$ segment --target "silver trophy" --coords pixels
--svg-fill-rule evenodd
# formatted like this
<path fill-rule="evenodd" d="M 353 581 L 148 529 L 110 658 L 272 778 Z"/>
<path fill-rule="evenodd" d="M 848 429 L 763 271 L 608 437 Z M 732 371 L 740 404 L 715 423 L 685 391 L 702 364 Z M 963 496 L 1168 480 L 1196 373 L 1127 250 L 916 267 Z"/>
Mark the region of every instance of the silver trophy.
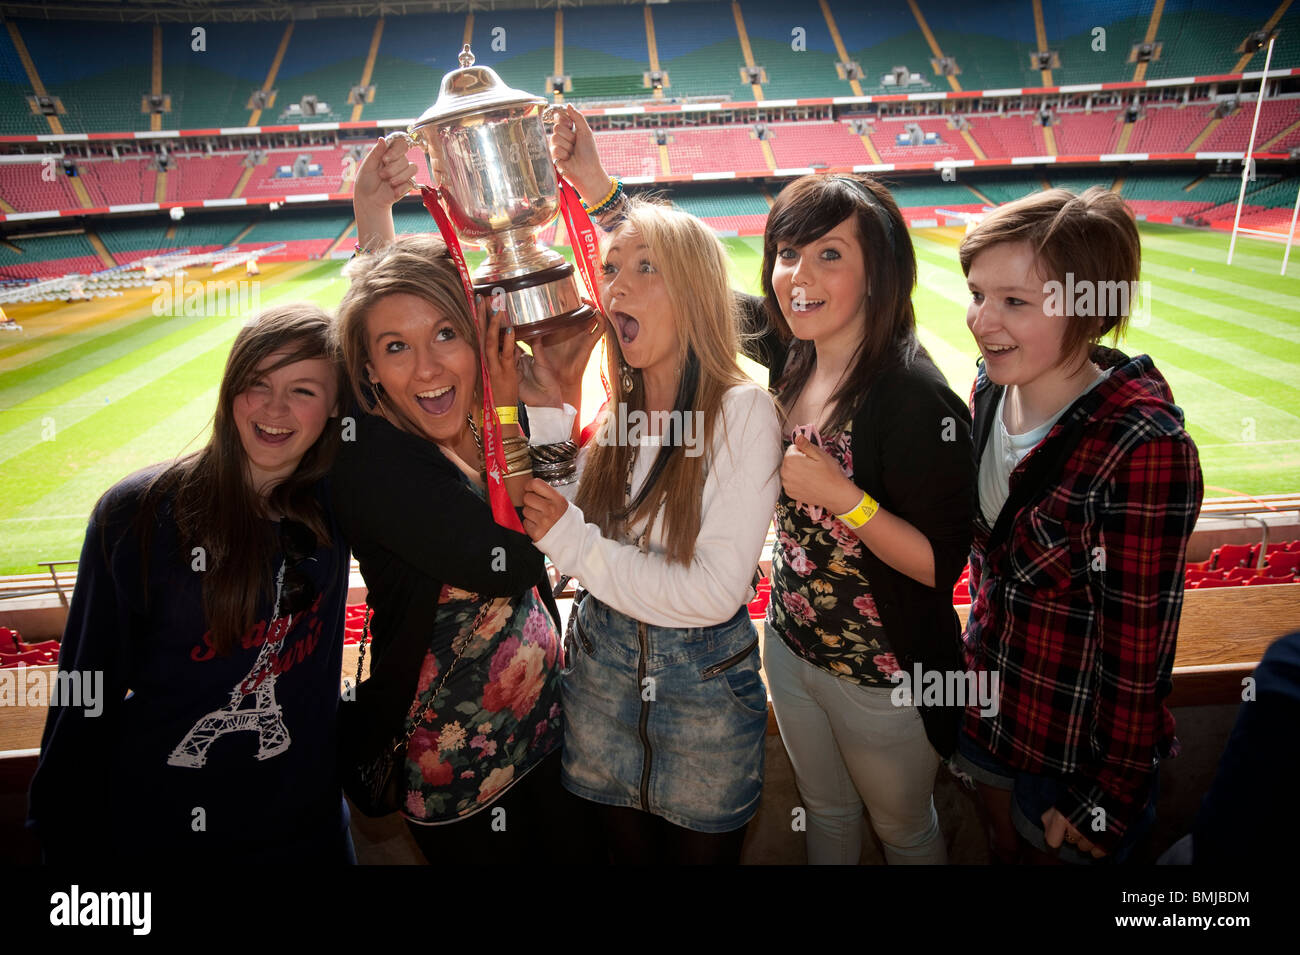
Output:
<path fill-rule="evenodd" d="M 431 180 L 437 182 L 432 163 L 438 161 L 450 219 L 461 240 L 483 246 L 488 258 L 471 274 L 476 293 L 500 296 L 518 339 L 528 340 L 570 323 L 590 322 L 597 312 L 581 300 L 572 264 L 540 242 L 538 234 L 556 218 L 560 205 L 556 174 L 547 146 L 546 126 L 554 121 L 546 99 L 507 87 L 493 69 L 474 65 L 474 57 L 467 43 L 458 57 L 462 68 L 446 73 L 437 99 L 408 130 L 384 137 L 389 144 L 405 141 L 405 148 L 419 147 L 425 154 Z"/>

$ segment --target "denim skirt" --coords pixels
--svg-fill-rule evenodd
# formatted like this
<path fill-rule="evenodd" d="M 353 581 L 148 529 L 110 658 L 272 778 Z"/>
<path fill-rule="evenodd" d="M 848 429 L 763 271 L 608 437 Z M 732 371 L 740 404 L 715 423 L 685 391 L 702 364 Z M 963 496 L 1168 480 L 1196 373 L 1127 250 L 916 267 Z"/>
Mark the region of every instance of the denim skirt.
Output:
<path fill-rule="evenodd" d="M 573 612 L 576 616 L 562 680 L 565 727 L 562 781 L 570 792 L 601 804 L 642 809 L 687 829 L 708 833 L 730 832 L 746 824 L 757 810 L 762 788 L 768 696 L 760 674 L 757 634 L 745 605 L 726 623 L 704 628 L 674 628 L 651 626 L 624 615 L 588 594 Z"/>

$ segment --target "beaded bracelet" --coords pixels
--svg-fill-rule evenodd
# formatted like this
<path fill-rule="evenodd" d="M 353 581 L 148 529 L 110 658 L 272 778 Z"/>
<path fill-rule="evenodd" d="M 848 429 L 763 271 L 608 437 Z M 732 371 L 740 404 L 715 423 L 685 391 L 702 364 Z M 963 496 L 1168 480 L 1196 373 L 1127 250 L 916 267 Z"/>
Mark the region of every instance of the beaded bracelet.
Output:
<path fill-rule="evenodd" d="M 623 194 L 623 185 L 621 180 L 616 177 L 611 177 L 611 190 L 597 205 L 589 207 L 585 202 L 581 203 L 589 215 L 599 215 L 617 202 Z"/>

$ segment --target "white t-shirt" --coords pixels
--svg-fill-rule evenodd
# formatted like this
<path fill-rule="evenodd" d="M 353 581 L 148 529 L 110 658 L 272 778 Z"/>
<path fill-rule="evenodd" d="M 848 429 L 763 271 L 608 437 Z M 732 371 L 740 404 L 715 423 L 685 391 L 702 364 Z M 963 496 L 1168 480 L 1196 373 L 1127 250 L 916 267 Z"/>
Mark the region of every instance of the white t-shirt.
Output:
<path fill-rule="evenodd" d="M 1003 390 L 996 409 L 994 422 L 979 466 L 978 485 L 980 509 L 985 520 L 991 525 L 995 522 L 1009 495 L 1009 476 L 1029 452 L 1043 440 L 1066 411 L 1081 397 L 1096 387 L 1110 375 L 1112 369 L 1105 369 L 1082 392 L 1041 425 L 1023 434 L 1015 435 L 1009 433 L 1004 423 L 1004 406 L 1007 390 Z"/>
<path fill-rule="evenodd" d="M 597 525 L 586 522 L 580 509 L 572 503 L 576 482 L 560 489 L 570 501 L 568 509 L 536 545 L 562 572 L 576 577 L 596 598 L 623 613 L 651 625 L 682 628 L 712 626 L 730 619 L 751 594 L 751 584 L 780 491 L 780 467 L 783 455 L 779 421 L 773 401 L 760 385 L 749 383 L 733 386 L 723 398 L 723 423 L 716 429 L 702 498 L 701 525 L 690 565 L 667 561 L 663 518 L 659 516 L 645 554 L 634 544 L 606 539 Z M 632 477 L 633 495 L 643 485 L 659 449 L 656 444 L 641 444 L 636 455 Z M 533 408 L 527 409 L 535 443 L 567 438 L 568 430 L 539 429 Z M 580 453 L 578 464 L 580 477 L 586 454 Z M 634 538 L 644 528 L 629 528 Z"/>

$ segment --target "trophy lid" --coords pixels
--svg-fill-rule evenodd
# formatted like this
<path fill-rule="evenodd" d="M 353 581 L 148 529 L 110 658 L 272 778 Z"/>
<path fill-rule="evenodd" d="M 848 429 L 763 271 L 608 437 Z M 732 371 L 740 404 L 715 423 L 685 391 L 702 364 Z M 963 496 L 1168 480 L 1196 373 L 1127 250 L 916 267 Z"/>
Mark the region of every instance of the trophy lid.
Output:
<path fill-rule="evenodd" d="M 465 44 L 459 56 L 461 67 L 444 75 L 437 101 L 424 112 L 412 127 L 416 128 L 510 107 L 547 104 L 547 99 L 508 87 L 494 70 L 485 66 L 474 66 L 474 59 L 469 44 Z"/>

